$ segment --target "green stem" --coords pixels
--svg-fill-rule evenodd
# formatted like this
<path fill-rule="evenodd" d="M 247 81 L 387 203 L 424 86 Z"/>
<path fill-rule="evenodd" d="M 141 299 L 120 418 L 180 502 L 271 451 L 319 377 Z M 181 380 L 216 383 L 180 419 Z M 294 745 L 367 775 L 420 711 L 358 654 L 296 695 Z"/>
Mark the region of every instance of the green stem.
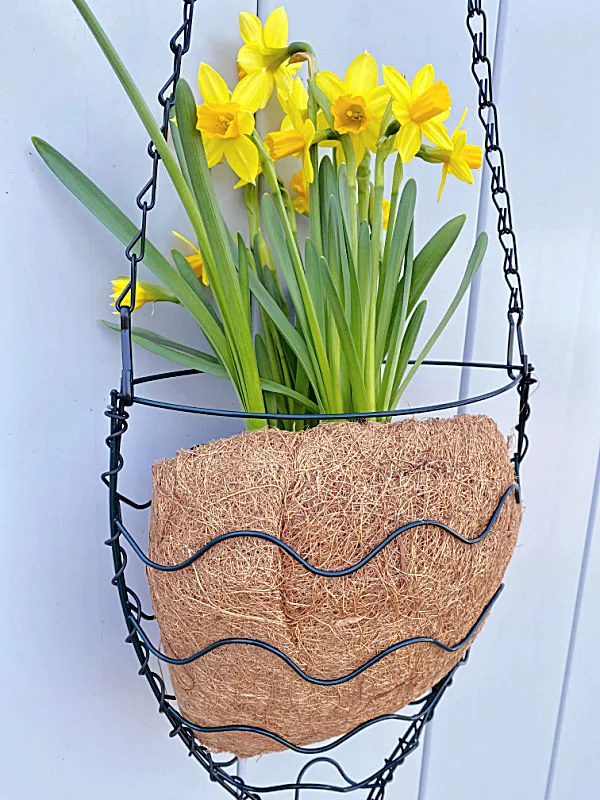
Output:
<path fill-rule="evenodd" d="M 358 195 L 358 206 L 359 218 L 361 222 L 368 221 L 369 217 L 370 174 L 371 176 L 370 163 L 371 160 L 369 151 L 367 149 L 357 171 Z"/>
<path fill-rule="evenodd" d="M 350 222 L 350 239 L 353 255 L 355 258 L 358 250 L 358 225 L 356 209 L 357 209 L 357 170 L 356 157 L 353 144 L 349 136 L 345 135 L 341 137 L 341 141 L 344 152 L 347 167 L 349 194 Z"/>
<path fill-rule="evenodd" d="M 204 222 L 195 198 L 178 164 L 176 156 L 172 153 L 153 115 L 121 59 L 85 0 L 72 0 L 97 42 L 120 82 L 158 152 L 164 164 L 165 168 L 195 231 L 211 283 L 219 284 L 219 276 Z M 240 366 L 245 360 L 235 347 L 231 349 L 237 363 L 237 376 L 231 375 L 242 402 L 245 407 L 260 411 L 264 410 L 263 397 L 251 339 L 247 343 L 243 333 L 240 341 L 236 343 L 248 361 L 249 371 L 245 376 L 241 374 Z M 248 425 L 253 428 L 264 427 L 265 422 L 261 420 L 249 420 Z M 230 262 L 232 255 L 228 253 Z"/>
<path fill-rule="evenodd" d="M 307 282 L 301 255 L 287 215 L 274 164 L 263 143 L 255 130 L 251 138 L 258 149 L 264 176 L 271 190 L 275 204 L 284 232 L 295 275 L 301 295 L 304 308 L 325 392 L 326 399 L 330 406 L 334 404 L 334 390 L 325 346 L 320 332 L 319 325 Z"/>
<path fill-rule="evenodd" d="M 390 248 L 392 240 L 394 224 L 397 212 L 400 190 L 403 178 L 403 165 L 400 153 L 398 153 L 396 159 L 394 167 L 390 205 L 390 210 L 388 226 L 386 233 L 383 261 L 384 270 L 387 266 Z"/>
<path fill-rule="evenodd" d="M 368 322 L 365 353 L 365 372 L 367 396 L 372 409 L 375 411 L 380 380 L 381 364 L 376 364 L 375 357 L 376 328 L 377 320 L 377 297 L 379 282 L 381 244 L 382 238 L 384 178 L 385 153 L 382 147 L 378 146 L 376 153 L 374 181 L 374 195 L 373 214 L 371 230 L 371 259 L 370 280 L 368 298 Z"/>

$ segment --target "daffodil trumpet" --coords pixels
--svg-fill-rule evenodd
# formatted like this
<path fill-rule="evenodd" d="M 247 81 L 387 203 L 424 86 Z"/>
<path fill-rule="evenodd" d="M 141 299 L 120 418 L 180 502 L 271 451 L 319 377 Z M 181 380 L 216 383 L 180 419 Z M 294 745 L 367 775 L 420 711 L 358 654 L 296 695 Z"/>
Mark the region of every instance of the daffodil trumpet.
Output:
<path fill-rule="evenodd" d="M 463 214 L 451 218 L 415 253 L 418 225 L 416 176 L 431 164 L 441 166 L 440 200 L 449 175 L 471 185 L 482 162 L 481 147 L 467 141 L 464 111 L 452 133 L 445 128 L 452 111 L 451 90 L 428 63 L 410 81 L 394 66 L 380 65 L 368 51 L 355 55 L 342 76 L 320 68 L 309 43 L 289 40 L 286 9 L 276 7 L 264 21 L 252 13 L 240 13 L 241 45 L 237 54 L 238 81 L 231 85 L 208 63 L 199 66 L 197 91 L 180 79 L 174 98 L 173 151 L 166 142 L 147 104 L 85 0 L 73 0 L 110 64 L 157 149 L 186 216 L 178 230 L 190 230 L 189 238 L 174 232 L 178 246 L 164 255 L 148 240 L 143 261 L 158 282 L 137 281 L 133 315 L 144 305 L 168 301 L 182 307 L 195 321 L 209 352 L 173 341 L 155 331 L 133 327 L 134 343 L 178 364 L 229 379 L 244 410 L 283 416 L 381 411 L 397 404 L 417 369 L 443 333 L 481 263 L 486 245 L 485 233 L 478 237 L 455 293 L 428 338 L 421 335 L 427 308 L 427 288 L 465 226 Z M 35 149 L 64 184 L 126 246 L 138 227 L 86 176 L 46 142 L 34 138 Z M 232 186 L 243 191 L 248 230 L 231 230 L 220 208 L 213 180 L 216 170 L 230 177 Z M 255 115 L 270 102 L 281 106 L 280 128 L 260 134 Z M 114 279 L 111 299 L 131 303 L 126 276 Z M 385 192 L 385 166 L 395 158 L 389 202 Z M 280 418 L 271 422 L 291 430 L 313 423 Z M 249 420 L 249 427 L 262 427 L 267 420 Z M 152 319 L 157 326 L 162 316 L 158 310 Z"/>

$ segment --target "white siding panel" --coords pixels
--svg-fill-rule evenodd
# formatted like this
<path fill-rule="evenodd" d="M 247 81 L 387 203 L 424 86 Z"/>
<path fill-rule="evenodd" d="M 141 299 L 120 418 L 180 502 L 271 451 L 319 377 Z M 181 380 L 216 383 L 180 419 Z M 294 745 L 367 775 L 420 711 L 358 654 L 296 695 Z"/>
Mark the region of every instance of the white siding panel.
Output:
<path fill-rule="evenodd" d="M 592 88 L 592 74 L 597 67 L 600 13 L 584 1 L 565 5 L 556 1 L 545 3 L 509 3 L 500 88 L 501 133 L 519 243 L 526 298 L 526 341 L 541 384 L 532 399 L 531 450 L 523 469 L 525 514 L 518 547 L 506 577 L 506 591 L 473 651 L 471 661 L 436 716 L 425 800 L 524 798 L 534 800 L 544 797 L 573 613 L 600 434 L 600 409 L 598 403 L 600 329 L 597 308 L 600 287 L 593 233 L 598 227 L 597 168 L 577 169 L 568 154 L 581 133 L 573 115 L 556 111 L 557 98 L 563 98 L 571 109 L 585 105 Z M 496 276 L 488 269 L 482 276 L 479 311 L 474 336 L 474 357 L 483 358 L 501 340 L 506 293 L 498 267 Z M 556 799 L 569 796 L 594 797 L 591 760 L 580 780 L 581 794 L 556 793 Z M 508 422 L 514 414 L 514 406 L 506 399 L 493 404 L 497 417 Z M 588 724 L 592 717 L 574 714 L 572 724 Z M 587 106 L 592 126 L 599 121 L 598 110 Z M 484 388 L 477 377 L 472 378 L 473 389 Z M 504 357 L 501 345 L 496 357 Z"/>

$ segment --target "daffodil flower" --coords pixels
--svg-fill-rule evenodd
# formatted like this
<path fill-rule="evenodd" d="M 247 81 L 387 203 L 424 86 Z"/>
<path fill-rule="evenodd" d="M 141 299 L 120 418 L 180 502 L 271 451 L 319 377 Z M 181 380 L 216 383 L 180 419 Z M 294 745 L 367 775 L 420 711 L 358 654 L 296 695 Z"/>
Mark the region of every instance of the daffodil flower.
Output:
<path fill-rule="evenodd" d="M 427 161 L 435 163 L 443 163 L 442 176 L 437 198 L 439 203 L 448 174 L 454 175 L 458 179 L 470 184 L 474 184 L 474 178 L 472 170 L 482 168 L 482 148 L 477 145 L 468 144 L 466 131 L 461 129 L 468 110 L 465 109 L 456 128 L 452 134 L 450 149 L 435 147 L 424 147 L 424 156 Z"/>
<path fill-rule="evenodd" d="M 392 112 L 401 126 L 396 138 L 396 145 L 404 164 L 408 162 L 418 153 L 424 136 L 435 145 L 448 149 L 452 148 L 451 140 L 443 123 L 450 114 L 451 99 L 447 85 L 441 81 L 434 81 L 434 67 L 430 63 L 418 71 L 413 80 L 412 85 L 394 67 L 383 66 L 384 81 L 393 99 Z"/>
<path fill-rule="evenodd" d="M 222 77 L 209 65 L 201 63 L 198 74 L 198 82 L 204 102 L 197 107 L 197 128 L 201 131 L 209 168 L 213 167 L 225 158 L 230 166 L 240 179 L 240 185 L 244 183 L 254 183 L 259 172 L 259 159 L 256 147 L 248 137 L 254 131 L 255 123 L 254 114 L 260 106 L 262 95 L 262 84 L 258 76 L 249 75 L 239 82 L 231 94 Z"/>
<path fill-rule="evenodd" d="M 286 114 L 286 128 L 266 135 L 264 139 L 265 146 L 273 159 L 277 160 L 289 156 L 298 156 L 302 158 L 302 173 L 304 182 L 308 185 L 314 180 L 314 172 L 310 154 L 310 148 L 315 136 L 315 126 L 309 118 L 304 119 L 300 109 L 295 105 L 292 95 L 278 90 L 279 101 Z"/>
<path fill-rule="evenodd" d="M 301 170 L 294 174 L 290 182 L 290 187 L 296 194 L 292 201 L 295 211 L 301 214 L 308 215 L 310 210 L 309 191 L 309 187 L 304 180 L 302 170 Z"/>
<path fill-rule="evenodd" d="M 384 86 L 378 86 L 379 73 L 375 59 L 366 51 L 355 58 L 349 65 L 343 81 L 334 73 L 322 70 L 316 74 L 316 83 L 331 102 L 331 111 L 334 121 L 334 128 L 337 133 L 349 135 L 354 146 L 357 164 L 361 161 L 366 149 L 374 151 L 378 140 L 380 123 L 389 99 L 389 90 Z"/>
<path fill-rule="evenodd" d="M 281 124 L 281 130 L 291 129 L 295 126 L 288 113 L 288 108 L 290 104 L 294 107 L 296 113 L 300 115 L 303 121 L 308 118 L 308 93 L 301 78 L 295 78 L 293 82 L 291 92 L 287 92 L 284 90 L 278 91 L 278 98 L 285 115 Z"/>
<path fill-rule="evenodd" d="M 275 86 L 287 92 L 292 92 L 292 79 L 302 64 L 289 64 L 288 43 L 288 18 L 284 7 L 278 7 L 270 14 L 264 25 L 256 15 L 248 12 L 241 12 L 239 18 L 241 36 L 245 43 L 239 51 L 237 59 L 239 76 L 256 75 L 260 80 L 262 93 L 260 108 L 264 107 L 271 96 Z"/>
<path fill-rule="evenodd" d="M 137 281 L 135 295 L 135 304 L 134 311 L 150 302 L 164 301 L 178 303 L 176 296 L 160 285 L 143 281 Z M 123 275 L 111 281 L 113 290 L 111 296 L 112 300 L 111 306 L 115 306 L 117 301 L 131 280 Z M 130 305 L 131 298 L 131 294 L 129 290 L 121 303 L 126 306 Z M 116 311 L 112 313 L 120 313 Z"/>
<path fill-rule="evenodd" d="M 173 235 L 190 247 L 193 252 L 191 256 L 185 256 L 186 260 L 196 276 L 201 281 L 204 286 L 208 286 L 209 283 L 205 268 L 204 262 L 200 250 L 193 243 L 176 231 L 172 231 Z"/>

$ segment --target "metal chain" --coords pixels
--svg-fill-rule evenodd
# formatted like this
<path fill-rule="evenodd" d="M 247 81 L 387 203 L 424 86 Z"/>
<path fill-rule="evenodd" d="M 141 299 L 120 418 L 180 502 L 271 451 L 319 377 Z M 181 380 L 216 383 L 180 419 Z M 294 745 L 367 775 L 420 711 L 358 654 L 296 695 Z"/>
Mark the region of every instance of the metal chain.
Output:
<path fill-rule="evenodd" d="M 133 402 L 133 367 L 131 329 L 131 315 L 135 307 L 137 272 L 138 264 L 143 260 L 145 253 L 147 222 L 148 213 L 155 207 L 157 194 L 158 172 L 160 156 L 151 140 L 146 151 L 152 160 L 152 172 L 150 178 L 140 191 L 136 198 L 136 204 L 141 212 L 141 223 L 138 231 L 125 250 L 125 255 L 130 265 L 130 278 L 127 285 L 115 303 L 116 310 L 120 313 L 121 327 L 121 344 L 122 362 L 121 393 L 127 406 Z M 183 21 L 170 39 L 170 49 L 173 54 L 173 72 L 158 93 L 158 101 L 163 110 L 162 124 L 160 130 L 165 139 L 168 137 L 170 112 L 174 103 L 175 90 L 180 76 L 182 59 L 190 47 L 194 7 L 196 0 L 183 0 Z M 123 302 L 129 292 L 128 303 Z"/>
<path fill-rule="evenodd" d="M 531 385 L 536 382 L 532 376 L 533 368 L 528 359 L 525 349 L 522 326 L 524 315 L 523 289 L 519 268 L 517 244 L 513 224 L 510 196 L 507 188 L 504 155 L 500 145 L 498 119 L 498 111 L 493 98 L 492 77 L 492 66 L 487 50 L 487 18 L 482 6 L 482 0 L 467 0 L 467 12 L 466 25 L 472 40 L 472 65 L 471 70 L 478 88 L 478 115 L 485 133 L 484 148 L 486 161 L 491 173 L 491 196 L 498 213 L 497 236 L 504 253 L 503 269 L 505 280 L 509 289 L 509 301 L 507 315 L 509 326 L 507 349 L 508 374 L 514 379 L 520 372 L 521 379 L 518 389 L 520 401 L 517 429 L 517 447 L 514 457 L 516 472 L 528 448 L 528 439 L 525 433 L 525 425 L 530 415 L 529 392 Z M 515 339 L 521 367 L 519 372 L 514 369 Z"/>

